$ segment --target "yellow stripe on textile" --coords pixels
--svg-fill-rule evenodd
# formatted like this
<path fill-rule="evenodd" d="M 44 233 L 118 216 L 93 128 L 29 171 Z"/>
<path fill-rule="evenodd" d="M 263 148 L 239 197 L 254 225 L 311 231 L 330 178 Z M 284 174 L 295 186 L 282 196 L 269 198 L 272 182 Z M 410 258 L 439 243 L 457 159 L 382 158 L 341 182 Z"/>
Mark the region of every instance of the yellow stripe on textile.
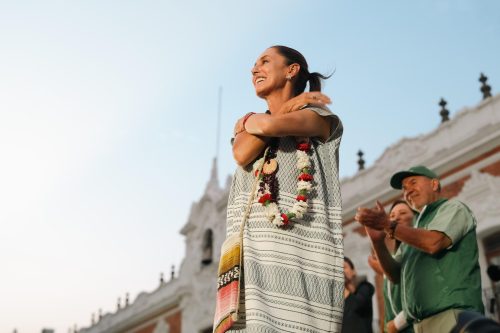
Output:
<path fill-rule="evenodd" d="M 235 266 L 240 266 L 240 252 L 241 248 L 240 239 L 236 236 L 234 242 L 228 242 L 223 245 L 225 245 L 223 249 L 221 249 L 222 254 L 219 266 L 218 274 L 220 275 L 225 273 L 231 269 Z"/>

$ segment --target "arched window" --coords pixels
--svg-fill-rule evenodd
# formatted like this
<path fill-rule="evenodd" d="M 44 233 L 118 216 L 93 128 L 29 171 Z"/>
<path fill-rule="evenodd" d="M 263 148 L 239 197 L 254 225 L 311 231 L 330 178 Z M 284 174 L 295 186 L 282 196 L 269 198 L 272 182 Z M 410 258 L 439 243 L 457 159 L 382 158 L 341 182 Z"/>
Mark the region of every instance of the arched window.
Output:
<path fill-rule="evenodd" d="M 202 247 L 202 259 L 201 261 L 202 265 L 208 265 L 212 263 L 213 259 L 212 260 L 213 250 L 213 233 L 211 229 L 207 229 L 204 234 L 203 238 Z"/>

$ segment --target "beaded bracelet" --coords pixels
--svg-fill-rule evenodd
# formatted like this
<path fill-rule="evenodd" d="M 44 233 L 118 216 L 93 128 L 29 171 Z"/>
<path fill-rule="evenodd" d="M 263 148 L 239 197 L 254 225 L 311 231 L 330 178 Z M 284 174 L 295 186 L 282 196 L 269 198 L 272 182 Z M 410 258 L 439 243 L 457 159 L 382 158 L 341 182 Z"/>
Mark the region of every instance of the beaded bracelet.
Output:
<path fill-rule="evenodd" d="M 255 114 L 254 112 L 250 112 L 248 113 L 243 117 L 242 128 L 240 131 L 234 133 L 233 138 L 235 137 L 242 132 L 245 131 L 245 124 L 249 117 L 253 115 L 254 114 Z"/>
<path fill-rule="evenodd" d="M 250 112 L 246 114 L 243 119 L 242 125 L 243 129 L 245 129 L 245 125 L 247 120 L 253 115 L 256 113 L 254 112 Z"/>

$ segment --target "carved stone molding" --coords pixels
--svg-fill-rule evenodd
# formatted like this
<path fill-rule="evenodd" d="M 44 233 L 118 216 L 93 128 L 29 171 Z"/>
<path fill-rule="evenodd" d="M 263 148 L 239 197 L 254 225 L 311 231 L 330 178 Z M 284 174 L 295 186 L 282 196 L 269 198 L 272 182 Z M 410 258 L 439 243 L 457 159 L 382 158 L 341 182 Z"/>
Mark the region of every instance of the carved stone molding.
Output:
<path fill-rule="evenodd" d="M 342 179 L 341 186 L 343 201 L 343 214 L 344 220 L 350 219 L 354 214 L 356 208 L 361 205 L 372 205 L 375 198 L 387 199 L 396 196 L 397 192 L 390 188 L 388 182 L 393 173 L 413 165 L 424 164 L 433 169 L 439 174 L 443 174 L 487 152 L 500 146 L 500 94 L 479 103 L 474 108 L 464 108 L 455 115 L 448 121 L 440 125 L 432 132 L 411 138 L 404 138 L 387 148 L 378 160 L 371 166 L 350 177 Z"/>
<path fill-rule="evenodd" d="M 492 229 L 500 229 L 500 177 L 496 177 L 486 173 L 482 173 L 478 171 L 473 171 L 469 180 L 465 183 L 463 188 L 459 195 L 456 198 L 469 206 L 473 212 L 477 220 L 477 233 L 482 236 L 486 232 Z"/>

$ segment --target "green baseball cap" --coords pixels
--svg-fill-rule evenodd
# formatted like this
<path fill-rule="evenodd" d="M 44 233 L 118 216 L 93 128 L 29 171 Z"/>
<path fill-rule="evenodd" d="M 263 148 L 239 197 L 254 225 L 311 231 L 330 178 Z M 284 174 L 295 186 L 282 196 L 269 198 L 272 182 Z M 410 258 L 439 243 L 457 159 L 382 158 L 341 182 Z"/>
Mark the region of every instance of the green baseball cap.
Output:
<path fill-rule="evenodd" d="M 420 166 L 414 166 L 406 170 L 400 171 L 396 173 L 391 177 L 390 182 L 391 187 L 395 189 L 402 189 L 402 181 L 406 178 L 412 176 L 423 176 L 427 177 L 431 179 L 437 179 L 438 177 L 436 173 L 428 168 L 424 166 L 418 165 Z"/>

